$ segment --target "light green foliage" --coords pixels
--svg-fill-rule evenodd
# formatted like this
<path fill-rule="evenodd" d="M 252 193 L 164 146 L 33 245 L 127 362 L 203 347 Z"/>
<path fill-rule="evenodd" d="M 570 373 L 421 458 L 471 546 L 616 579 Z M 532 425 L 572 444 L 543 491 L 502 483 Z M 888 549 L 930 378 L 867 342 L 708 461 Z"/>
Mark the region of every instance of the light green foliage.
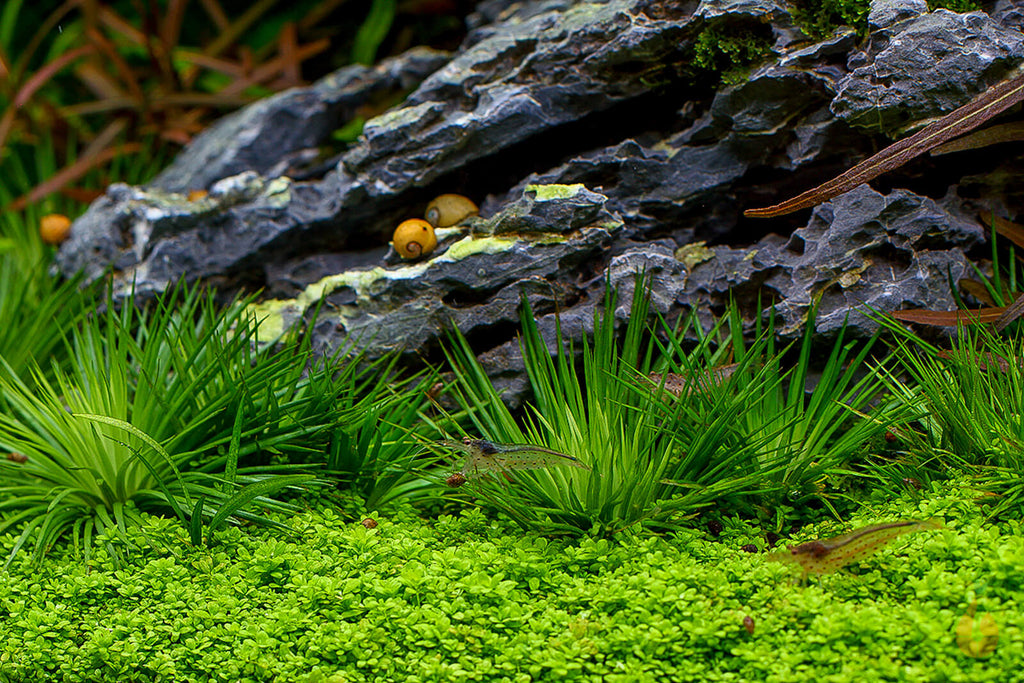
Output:
<path fill-rule="evenodd" d="M 425 462 L 422 442 L 436 436 L 436 423 L 426 420 L 424 413 L 428 407 L 427 391 L 440 380 L 435 372 L 427 372 L 405 380 L 380 381 L 387 373 L 373 375 L 374 385 L 342 396 L 338 408 L 351 417 L 335 428 L 325 458 L 325 474 L 338 481 L 340 485 L 359 495 L 368 509 L 376 509 L 396 499 L 409 501 L 433 494 L 433 482 L 419 475 L 420 470 L 431 463 L 429 458 Z"/>
<path fill-rule="evenodd" d="M 374 63 L 379 46 L 387 35 L 395 18 L 397 6 L 396 0 L 372 0 L 368 15 L 357 31 L 352 50 L 352 62 L 369 65 Z"/>
<path fill-rule="evenodd" d="M 745 81 L 750 67 L 765 59 L 771 52 L 772 41 L 769 32 L 759 36 L 756 31 L 735 32 L 727 33 L 712 24 L 700 33 L 694 42 L 693 65 L 705 72 L 721 74 L 721 83 L 725 85 L 737 84 Z M 852 26 L 862 37 L 868 33 L 867 19 L 870 8 L 870 0 L 796 0 L 789 6 L 795 21 L 807 34 L 816 39 L 824 38 L 839 26 Z M 981 3 L 976 0 L 929 0 L 929 9 L 945 8 L 955 12 L 967 12 L 981 9 Z"/>
<path fill-rule="evenodd" d="M 575 197 L 582 192 L 587 190 L 586 186 L 581 183 L 574 184 L 555 184 L 539 185 L 535 184 L 527 185 L 524 192 L 535 194 L 536 201 L 550 201 L 560 199 L 567 199 Z"/>
<path fill-rule="evenodd" d="M 771 43 L 767 38 L 752 32 L 736 35 L 725 33 L 714 26 L 700 33 L 694 42 L 694 51 L 693 64 L 702 71 L 722 74 L 721 80 L 725 84 L 732 84 L 744 81 L 749 68 L 770 54 Z"/>
<path fill-rule="evenodd" d="M 870 8 L 870 0 L 798 0 L 794 2 L 793 13 L 796 22 L 812 37 L 824 37 L 837 27 L 843 25 L 853 27 L 860 35 L 866 35 L 868 30 L 867 19 Z M 928 0 L 928 10 L 943 8 L 960 13 L 981 10 L 981 3 L 977 0 Z"/>
<path fill-rule="evenodd" d="M 928 6 L 930 10 L 934 10 L 940 8 L 948 9 L 954 12 L 963 13 L 973 11 L 977 11 L 982 9 L 982 3 L 978 0 L 928 0 Z"/>
<path fill-rule="evenodd" d="M 345 143 L 355 143 L 361 135 L 366 122 L 365 118 L 360 116 L 356 116 L 332 132 L 331 136 L 334 141 Z"/>
<path fill-rule="evenodd" d="M 803 30 L 813 37 L 820 38 L 827 35 L 838 26 L 850 26 L 863 36 L 867 33 L 867 18 L 870 7 L 870 0 L 801 0 L 794 2 L 793 13 L 794 19 Z"/>
<path fill-rule="evenodd" d="M 579 376 L 570 356 L 565 351 L 560 329 L 556 336 L 557 357 L 552 358 L 529 309 L 524 303 L 522 349 L 535 400 L 522 427 L 505 406 L 465 340 L 456 332 L 447 354 L 457 377 L 453 393 L 471 419 L 473 435 L 504 443 L 524 443 L 543 446 L 571 456 L 592 469 L 554 468 L 515 473 L 515 486 L 496 482 L 474 483 L 472 491 L 528 527 L 575 533 L 595 528 L 604 534 L 656 516 L 662 522 L 675 516 L 680 505 L 670 503 L 656 510 L 655 502 L 668 497 L 670 486 L 662 481 L 673 447 L 670 422 L 655 413 L 650 393 L 637 392 L 621 378 L 635 376 L 635 364 L 650 364 L 650 349 L 643 339 L 649 304 L 644 296 L 635 297 L 625 340 L 619 347 L 613 326 L 614 294 L 609 293 L 603 316 L 595 316 L 594 344 L 584 344 L 583 378 Z"/>
<path fill-rule="evenodd" d="M 271 532 L 226 530 L 215 548 L 192 548 L 179 524 L 149 516 L 128 538 L 144 548 L 117 571 L 101 549 L 91 566 L 66 558 L 53 558 L 38 570 L 20 560 L 0 584 L 0 680 L 134 681 L 269 680 L 341 681 L 534 680 L 619 681 L 805 680 L 808 675 L 827 681 L 910 680 L 1013 681 L 1024 653 L 1024 618 L 1017 606 L 1024 597 L 1018 577 L 1024 569 L 1020 524 L 986 525 L 963 491 L 953 489 L 917 503 L 906 501 L 871 512 L 873 517 L 942 515 L 957 522 L 948 529 L 914 537 L 840 573 L 800 587 L 784 567 L 738 548 L 760 538 L 759 530 L 737 523 L 713 543 L 694 531 L 663 538 L 625 536 L 616 540 L 553 541 L 490 522 L 476 510 L 426 523 L 407 513 L 382 514 L 372 532 L 324 508 L 290 518 L 298 540 L 281 541 Z M 972 601 L 999 624 L 1000 641 L 992 657 L 981 661 L 962 655 L 955 642 L 954 627 Z M 835 525 L 802 530 L 800 539 L 831 533 Z M 742 625 L 745 615 L 753 619 L 752 635 Z"/>
<path fill-rule="evenodd" d="M 759 502 L 777 506 L 778 514 L 784 504 L 800 506 L 816 498 L 828 502 L 829 489 L 841 471 L 863 453 L 865 443 L 877 438 L 904 416 L 904 410 L 898 402 L 880 398 L 884 384 L 877 375 L 864 371 L 867 360 L 872 358 L 875 339 L 864 342 L 847 341 L 844 327 L 826 347 L 828 355 L 815 373 L 815 309 L 808 313 L 801 343 L 777 351 L 773 319 L 749 348 L 744 348 L 740 315 L 734 307 L 731 318 L 732 347 L 739 363 L 749 363 L 734 375 L 730 384 L 743 400 L 731 426 L 735 441 L 726 452 L 753 445 L 749 469 L 758 475 Z"/>

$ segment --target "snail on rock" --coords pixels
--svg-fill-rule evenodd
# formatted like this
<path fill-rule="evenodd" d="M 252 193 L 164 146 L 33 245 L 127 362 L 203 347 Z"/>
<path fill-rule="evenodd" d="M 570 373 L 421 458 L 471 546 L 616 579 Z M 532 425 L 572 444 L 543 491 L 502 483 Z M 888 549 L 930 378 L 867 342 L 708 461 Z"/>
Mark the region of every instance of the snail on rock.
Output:
<path fill-rule="evenodd" d="M 454 194 L 444 194 L 437 197 L 428 204 L 425 214 L 426 220 L 435 227 L 443 228 L 455 225 L 469 217 L 479 214 L 479 210 L 475 203 L 462 195 Z"/>
<path fill-rule="evenodd" d="M 396 229 L 393 236 L 393 245 L 396 252 L 405 259 L 414 259 L 430 254 L 437 247 L 437 240 L 433 225 L 422 219 L 410 219 L 401 223 Z"/>

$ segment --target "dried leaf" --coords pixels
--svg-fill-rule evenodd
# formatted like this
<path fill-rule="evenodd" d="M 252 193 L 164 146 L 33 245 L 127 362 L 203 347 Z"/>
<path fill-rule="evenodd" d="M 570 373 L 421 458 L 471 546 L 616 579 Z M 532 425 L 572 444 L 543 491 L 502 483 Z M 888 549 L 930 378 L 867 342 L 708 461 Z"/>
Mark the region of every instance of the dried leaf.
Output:
<path fill-rule="evenodd" d="M 923 324 L 928 325 L 954 327 L 959 325 L 982 324 L 996 322 L 1005 311 L 1004 307 L 994 307 L 974 310 L 940 311 L 935 311 L 923 309 L 918 309 L 895 311 L 888 313 L 891 317 L 902 322 Z"/>
<path fill-rule="evenodd" d="M 966 655 L 973 658 L 982 658 L 987 657 L 994 653 L 998 645 L 999 635 L 998 625 L 990 614 L 983 614 L 979 619 L 975 620 L 976 603 L 972 603 L 968 609 L 968 613 L 961 618 L 956 628 L 956 639 L 958 648 Z"/>
<path fill-rule="evenodd" d="M 148 41 L 145 32 L 141 31 L 106 5 L 104 5 L 99 8 L 98 16 L 100 23 L 122 38 L 140 47 L 145 47 Z"/>
<path fill-rule="evenodd" d="M 17 111 L 14 107 L 9 107 L 0 118 L 0 149 L 2 149 L 10 132 L 13 127 L 15 116 Z"/>
<path fill-rule="evenodd" d="M 997 369 L 1002 372 L 1009 372 L 1011 368 L 1011 364 L 1008 358 L 989 352 L 985 352 L 977 355 L 974 359 L 978 368 L 982 370 Z M 944 359 L 954 359 L 957 357 L 948 351 L 944 350 L 938 350 L 937 357 Z M 1018 358 L 1017 367 L 1023 367 Z"/>
<path fill-rule="evenodd" d="M 126 119 L 116 119 L 108 124 L 89 144 L 81 154 L 82 157 L 92 157 L 111 145 L 126 130 L 128 123 Z"/>
<path fill-rule="evenodd" d="M 200 0 L 200 3 L 209 16 L 213 21 L 219 32 L 225 31 L 230 24 L 227 14 L 216 0 Z"/>
<path fill-rule="evenodd" d="M 22 107 L 26 104 L 33 94 L 58 72 L 76 60 L 88 54 L 95 52 L 96 48 L 91 45 L 84 45 L 68 51 L 53 59 L 31 75 L 18 90 L 13 101 L 13 107 L 17 109 Z"/>
<path fill-rule="evenodd" d="M 5 209 L 16 211 L 49 195 L 60 190 L 64 186 L 80 178 L 92 169 L 102 165 L 117 157 L 140 152 L 144 147 L 139 143 L 126 143 L 114 147 L 108 148 L 90 157 L 83 156 L 74 163 L 64 168 L 34 188 L 28 193 L 12 201 Z"/>
<path fill-rule="evenodd" d="M 281 74 L 286 84 L 284 87 L 295 87 L 302 84 L 301 70 L 300 66 L 302 60 L 298 52 L 298 37 L 295 22 L 286 22 L 282 27 L 278 37 L 278 49 L 282 62 Z"/>
<path fill-rule="evenodd" d="M 295 23 L 285 24 L 274 42 L 265 42 L 261 48 L 267 53 L 277 49 L 276 58 L 266 62 L 262 53 L 254 60 L 253 51 L 237 41 L 276 5 L 276 0 L 259 0 L 250 4 L 243 15 L 230 23 L 218 0 L 200 0 L 213 24 L 222 28 L 185 69 L 180 66 L 179 54 L 189 54 L 174 47 L 187 20 L 188 0 L 168 0 L 162 3 L 128 3 L 143 17 L 129 22 L 107 3 L 90 0 L 68 0 L 47 17 L 14 62 L 0 50 L 0 63 L 13 105 L 0 113 L 0 152 L 11 137 L 25 130 L 34 135 L 40 126 L 51 126 L 56 115 L 85 132 L 77 139 L 89 142 L 95 121 L 81 118 L 100 113 L 122 126 L 134 121 L 133 135 L 154 136 L 184 144 L 205 127 L 214 109 L 239 107 L 252 101 L 244 92 L 252 86 L 277 89 L 300 84 L 302 61 L 329 48 L 327 39 L 300 46 Z M 79 178 L 83 171 L 110 160 L 110 136 L 102 130 L 88 150 L 72 152 L 79 162 L 9 205 L 22 206 Z M 61 53 L 35 72 L 25 75 L 29 65 L 39 62 L 40 47 L 55 34 L 57 25 L 72 10 L 78 11 L 87 43 Z M 70 65 L 77 79 L 95 94 L 95 100 L 62 107 L 38 93 L 52 88 L 53 76 Z M 206 68 L 228 74 L 233 82 L 222 92 L 193 92 L 193 85 Z M 145 50 L 149 61 L 128 63 L 123 48 Z M 234 60 L 221 59 L 216 56 L 230 49 L 240 56 Z M 127 152 L 138 151 L 135 146 L 124 148 Z"/>
<path fill-rule="evenodd" d="M 167 10 L 164 17 L 159 26 L 159 38 L 163 46 L 175 46 L 179 41 L 181 29 L 184 18 L 184 14 L 187 4 L 187 0 L 168 0 Z"/>
<path fill-rule="evenodd" d="M 229 47 L 237 43 L 239 38 L 267 12 L 273 8 L 278 0 L 256 0 L 245 13 L 226 29 L 222 31 L 206 48 L 205 52 L 209 55 L 219 55 Z"/>
<path fill-rule="evenodd" d="M 121 79 L 131 96 L 139 103 L 145 102 L 145 97 L 142 86 L 135 73 L 121 57 L 112 42 L 108 40 L 98 30 L 90 29 L 87 33 L 92 42 L 110 61 L 114 66 Z M 112 95 L 121 95 L 123 91 L 120 87 L 113 90 Z"/>
<path fill-rule="evenodd" d="M 1003 330 L 1010 324 L 1020 318 L 1024 313 L 1024 293 L 1017 296 L 1013 303 L 1004 308 L 1002 315 L 995 321 L 994 330 L 998 332 Z"/>
<path fill-rule="evenodd" d="M 94 201 L 105 194 L 105 190 L 76 187 L 64 187 L 59 190 L 60 195 L 79 203 L 88 204 Z"/>
<path fill-rule="evenodd" d="M 16 82 L 20 80 L 27 66 L 34 57 L 43 40 L 50 36 L 67 14 L 75 9 L 79 9 L 82 4 L 80 0 L 67 0 L 55 10 L 48 15 L 26 46 L 21 51 L 11 69 L 11 81 Z"/>
<path fill-rule="evenodd" d="M 1008 142 L 1024 141 L 1024 121 L 1016 122 L 995 125 L 984 130 L 976 131 L 957 139 L 940 145 L 931 151 L 931 155 L 936 156 L 961 151 L 965 151 Z"/>
<path fill-rule="evenodd" d="M 220 92 L 224 95 L 237 94 L 252 86 L 266 82 L 272 77 L 281 72 L 286 65 L 282 56 L 267 62 L 252 70 L 248 77 L 239 80 L 227 86 Z M 302 61 L 323 51 L 329 47 L 329 41 L 324 38 L 296 49 L 292 58 Z"/>
<path fill-rule="evenodd" d="M 1010 221 L 991 212 L 981 212 L 979 216 L 984 225 L 993 227 L 996 233 L 1012 241 L 1016 246 L 1024 248 L 1024 227 Z"/>
<path fill-rule="evenodd" d="M 852 189 L 886 172 L 896 169 L 919 155 L 936 147 L 975 128 L 1024 99 L 1024 73 L 1017 71 L 1014 76 L 991 87 L 973 100 L 916 133 L 888 147 L 833 179 L 784 202 L 768 207 L 746 210 L 743 215 L 750 217 L 775 217 L 817 205 Z"/>
<path fill-rule="evenodd" d="M 86 62 L 75 66 L 75 76 L 101 103 L 114 101 L 124 103 L 116 108 L 126 108 L 135 105 L 139 100 L 129 94 L 112 75 L 98 64 L 90 62 Z M 64 112 L 74 111 L 71 106 L 60 110 Z"/>
<path fill-rule="evenodd" d="M 964 278 L 958 281 L 958 285 L 961 290 L 971 295 L 981 302 L 989 306 L 996 306 L 996 304 L 987 288 L 984 284 L 977 281 Z"/>
<path fill-rule="evenodd" d="M 246 72 L 244 67 L 240 64 L 234 61 L 182 48 L 176 48 L 174 52 L 174 58 L 179 61 L 185 62 L 230 76 L 234 78 L 240 78 L 244 76 Z"/>

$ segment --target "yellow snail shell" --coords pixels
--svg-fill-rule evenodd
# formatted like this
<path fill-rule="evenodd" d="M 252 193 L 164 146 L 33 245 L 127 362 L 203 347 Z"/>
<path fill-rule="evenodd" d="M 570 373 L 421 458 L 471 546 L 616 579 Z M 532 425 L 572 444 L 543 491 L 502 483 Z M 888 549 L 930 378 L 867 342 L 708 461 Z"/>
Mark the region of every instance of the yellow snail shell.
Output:
<path fill-rule="evenodd" d="M 39 230 L 42 241 L 51 245 L 58 245 L 67 239 L 70 233 L 71 221 L 67 216 L 60 214 L 49 214 L 43 216 L 40 220 Z"/>
<path fill-rule="evenodd" d="M 430 254 L 437 247 L 437 240 L 433 226 L 425 220 L 419 219 L 410 219 L 401 223 L 396 229 L 393 236 L 393 245 L 397 253 L 404 258 L 413 259 Z"/>
<path fill-rule="evenodd" d="M 425 215 L 427 221 L 436 227 L 449 227 L 461 222 L 468 217 L 479 214 L 479 210 L 475 203 L 462 195 L 454 194 L 444 194 L 437 197 L 428 204 Z"/>

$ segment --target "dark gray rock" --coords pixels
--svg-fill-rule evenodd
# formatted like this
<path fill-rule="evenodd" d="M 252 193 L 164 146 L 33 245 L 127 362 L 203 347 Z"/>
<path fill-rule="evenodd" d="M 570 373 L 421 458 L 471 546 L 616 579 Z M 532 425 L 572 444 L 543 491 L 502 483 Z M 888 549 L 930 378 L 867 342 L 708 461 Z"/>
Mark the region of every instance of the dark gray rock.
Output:
<path fill-rule="evenodd" d="M 589 295 L 571 309 L 538 315 L 535 312 L 551 308 L 552 301 L 542 302 L 529 298 L 539 332 L 547 342 L 549 354 L 555 355 L 558 351 L 556 341 L 560 330 L 563 339 L 574 340 L 593 337 L 595 317 L 604 311 L 605 282 L 617 296 L 614 317 L 619 324 L 623 324 L 629 319 L 638 273 L 649 278 L 652 292 L 651 309 L 667 317 L 671 315 L 677 297 L 681 295 L 685 276 L 685 265 L 674 257 L 670 245 L 652 242 L 610 260 L 605 274 L 597 281 L 590 283 Z M 530 391 L 523 371 L 524 365 L 519 339 L 513 339 L 479 354 L 478 359 L 487 372 L 499 393 L 512 408 L 518 407 Z M 563 350 L 570 351 L 567 345 Z"/>
<path fill-rule="evenodd" d="M 525 186 L 522 199 L 508 205 L 506 209 L 491 219 L 482 221 L 474 225 L 474 229 L 479 232 L 498 235 L 509 233 L 524 234 L 571 233 L 598 222 L 610 223 L 610 217 L 603 209 L 608 197 L 588 189 L 582 184 L 566 184 L 536 183 Z"/>
<path fill-rule="evenodd" d="M 799 336 L 813 302 L 820 300 L 815 330 L 824 335 L 833 335 L 846 323 L 867 334 L 878 327 L 869 317 L 870 309 L 886 311 L 916 308 L 951 311 L 956 305 L 947 283 L 951 276 L 954 282 L 968 273 L 967 250 L 984 241 L 984 232 L 977 222 L 959 213 L 955 196 L 936 202 L 901 189 L 885 196 L 863 185 L 815 209 L 807 227 L 799 229 L 787 240 L 772 235 L 748 250 L 714 249 L 693 266 L 682 301 L 701 307 L 707 303 L 723 306 L 729 294 L 754 285 L 773 294 L 779 331 L 783 336 Z"/>
<path fill-rule="evenodd" d="M 872 30 L 889 27 L 899 22 L 914 18 L 928 12 L 927 0 L 871 0 L 868 18 L 868 25 Z"/>
<path fill-rule="evenodd" d="M 867 50 L 852 55 L 848 63 L 853 72 L 841 85 L 831 108 L 833 113 L 853 125 L 891 135 L 916 122 L 949 113 L 992 85 L 1006 77 L 1012 68 L 1024 60 L 1024 36 L 1019 31 L 1005 28 L 983 13 L 958 14 L 941 9 L 872 33 Z"/>
<path fill-rule="evenodd" d="M 151 183 L 152 188 L 178 193 L 209 188 L 215 181 L 247 171 L 253 171 L 267 178 L 291 175 L 292 161 L 298 163 L 303 160 L 302 153 L 311 150 L 315 153 L 343 123 L 356 117 L 358 109 L 375 97 L 410 89 L 447 62 L 451 55 L 424 48 L 418 48 L 373 67 L 354 65 L 342 68 L 308 88 L 294 88 L 264 99 L 225 117 L 198 135 L 181 155 Z"/>
<path fill-rule="evenodd" d="M 266 317 L 265 334 L 273 337 L 290 328 L 321 300 L 326 302 L 316 327 L 315 342 L 325 348 L 337 348 L 348 337 L 358 338 L 373 357 L 398 349 L 413 352 L 434 341 L 451 325 L 470 335 L 482 329 L 517 324 L 520 297 L 528 296 L 539 311 L 554 309 L 569 291 L 561 277 L 567 269 L 570 273 L 608 248 L 613 236 L 621 227 L 614 218 L 590 205 L 578 205 L 578 194 L 566 188 L 536 188 L 527 204 L 538 209 L 531 215 L 523 212 L 522 205 L 512 204 L 507 212 L 477 225 L 484 230 L 461 228 L 438 230 L 441 246 L 424 261 L 390 267 L 347 271 L 320 279 L 289 300 L 272 300 L 260 305 L 260 317 Z M 563 209 L 550 214 L 581 225 L 567 233 L 561 223 L 545 223 L 544 215 L 553 209 L 543 204 L 563 204 Z M 513 225 L 513 215 L 528 228 L 522 232 L 492 231 L 493 225 Z M 600 220 L 600 225 L 573 218 L 574 212 Z"/>
<path fill-rule="evenodd" d="M 1019 31 L 1024 30 L 1024 3 L 1020 0 L 997 0 L 989 14 L 997 22 L 1005 27 L 1014 29 Z"/>
<path fill-rule="evenodd" d="M 371 82 L 366 93 L 355 87 L 352 74 L 322 81 L 312 94 L 292 91 L 277 102 L 238 114 L 217 133 L 197 142 L 153 190 L 111 195 L 74 226 L 74 236 L 58 255 L 58 267 L 68 274 L 84 268 L 91 279 L 116 262 L 121 288 L 134 284 L 139 292 L 157 291 L 178 278 L 225 278 L 243 282 L 265 282 L 265 262 L 300 258 L 316 250 L 335 251 L 384 240 L 398 222 L 409 215 L 408 205 L 426 199 L 417 189 L 477 159 L 530 139 L 534 135 L 649 92 L 656 83 L 667 83 L 689 67 L 683 47 L 701 26 L 683 7 L 659 6 L 658 19 L 648 18 L 643 0 L 611 0 L 551 9 L 494 27 L 487 36 L 464 50 L 421 84 L 405 103 L 367 122 L 360 142 L 344 155 L 337 169 L 319 181 L 290 182 L 285 178 L 272 180 L 273 197 L 254 196 L 253 202 L 184 207 L 156 187 L 192 187 L 199 183 L 184 179 L 182 169 L 205 168 L 233 131 L 273 119 L 270 114 L 295 101 L 309 102 L 319 117 L 328 102 L 356 102 L 369 97 L 380 82 L 393 82 L 387 75 Z M 432 57 L 400 59 L 382 73 L 405 73 L 407 64 L 433 64 Z M 147 224 L 171 221 L 174 227 L 155 236 Z M 310 142 L 297 132 L 292 148 Z M 635 69 L 630 78 L 621 78 L 625 68 Z"/>
<path fill-rule="evenodd" d="M 774 24 L 781 23 L 785 26 L 791 25 L 792 21 L 788 8 L 774 0 L 702 0 L 693 14 L 696 16 L 706 20 L 735 17 L 741 15 L 758 18 Z"/>
<path fill-rule="evenodd" d="M 799 58 L 783 58 L 795 67 L 770 65 L 754 72 L 746 82 L 719 90 L 708 107 L 697 119 L 681 119 L 681 131 L 667 136 L 642 136 L 576 157 L 547 172 L 531 175 L 510 192 L 487 205 L 494 208 L 505 205 L 529 183 L 585 184 L 608 196 L 607 209 L 621 218 L 630 233 L 671 233 L 681 244 L 697 239 L 721 239 L 733 234 L 744 205 L 739 195 L 744 177 L 751 169 L 770 164 L 790 172 L 825 156 L 852 153 L 859 145 L 827 111 L 837 81 L 828 75 L 797 67 Z M 847 41 L 845 35 L 828 40 L 830 46 Z"/>
<path fill-rule="evenodd" d="M 520 22 L 533 16 L 552 11 L 564 11 L 570 7 L 576 0 L 484 0 L 477 4 L 475 10 L 467 18 L 467 26 L 472 29 L 467 39 L 467 44 L 473 44 L 479 41 L 485 32 L 474 30 L 483 27 L 490 28 L 490 24 L 498 24 L 512 22 Z"/>
<path fill-rule="evenodd" d="M 159 291 L 179 279 L 222 278 L 262 269 L 261 261 L 271 253 L 286 257 L 296 249 L 282 244 L 285 236 L 333 219 L 330 194 L 336 187 L 327 182 L 298 187 L 284 176 L 268 181 L 252 172 L 221 180 L 212 187 L 208 197 L 190 202 L 183 195 L 115 184 L 75 222 L 70 238 L 58 253 L 57 264 L 65 273 L 82 271 L 89 280 L 97 279 L 112 266 L 116 287 L 122 291 L 132 288 L 143 295 Z"/>
<path fill-rule="evenodd" d="M 680 48 L 693 39 L 702 24 L 681 8 L 665 5 L 659 14 L 665 18 L 651 19 L 643 10 L 649 4 L 632 0 L 608 0 L 604 2 L 584 2 L 539 13 L 508 24 L 463 51 L 424 82 L 405 104 L 367 123 L 361 143 L 343 158 L 344 169 L 353 176 L 372 175 L 374 182 L 366 185 L 370 197 L 392 194 L 429 183 L 484 156 L 490 156 L 524 140 L 647 93 L 656 85 L 664 85 L 689 67 Z"/>

